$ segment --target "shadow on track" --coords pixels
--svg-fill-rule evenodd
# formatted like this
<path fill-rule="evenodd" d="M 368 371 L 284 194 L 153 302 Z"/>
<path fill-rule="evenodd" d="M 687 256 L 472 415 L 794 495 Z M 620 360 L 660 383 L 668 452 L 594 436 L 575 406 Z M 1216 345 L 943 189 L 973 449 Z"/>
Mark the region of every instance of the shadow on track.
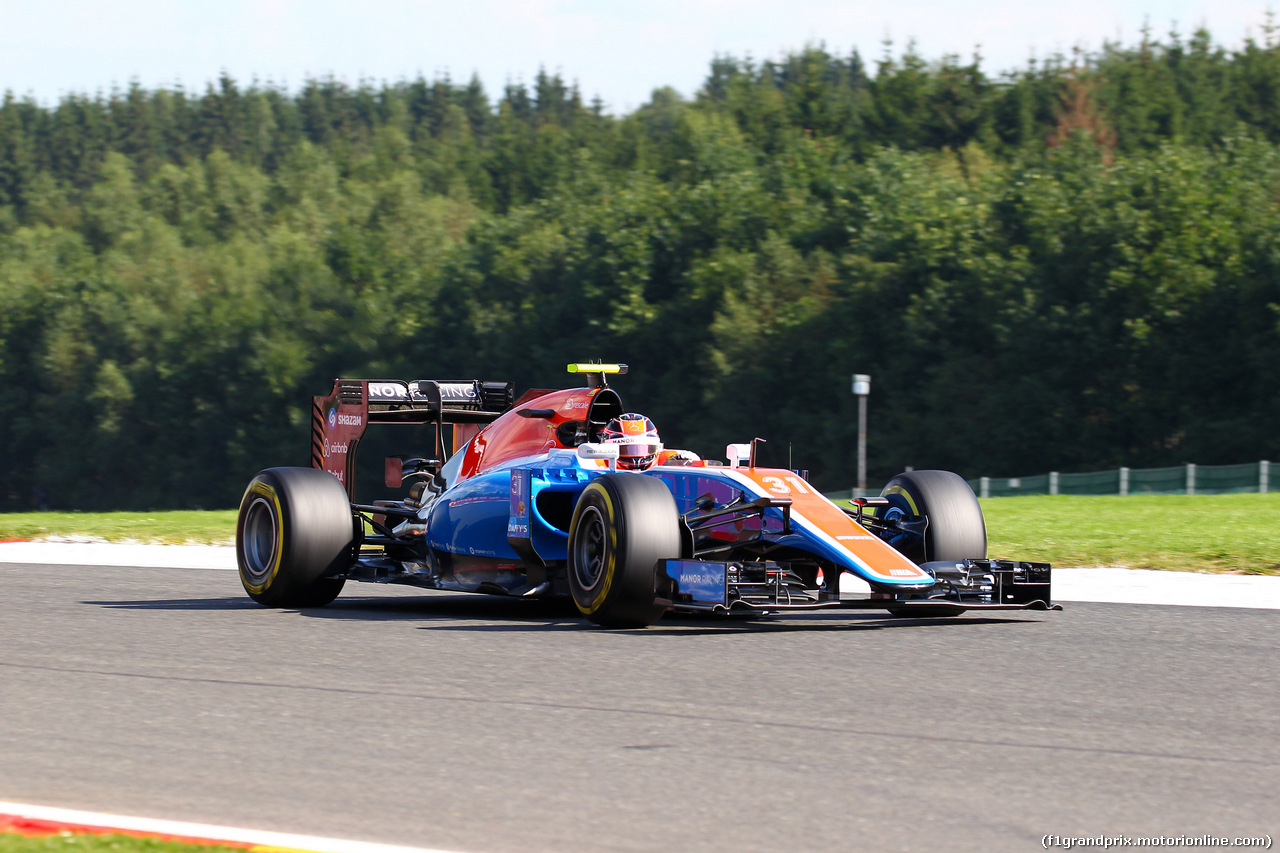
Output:
<path fill-rule="evenodd" d="M 818 612 L 806 614 L 743 617 L 705 616 L 690 614 L 667 614 L 653 627 L 637 629 L 610 629 L 596 626 L 580 614 L 568 599 L 523 599 L 460 593 L 391 598 L 340 599 L 325 608 L 297 612 L 314 619 L 360 619 L 378 621 L 415 618 L 432 622 L 419 630 L 488 633 L 544 632 L 551 630 L 591 631 L 630 636 L 691 636 L 808 631 L 846 631 L 923 626 L 959 628 L 994 624 L 1032 622 L 1039 620 L 985 617 L 935 618 L 895 618 L 879 612 Z"/>
<path fill-rule="evenodd" d="M 134 610 L 193 610 L 200 611 L 243 610 L 261 607 L 243 596 L 239 597 L 193 599 L 168 599 L 101 601 L 83 601 L 79 603 L 111 609 Z"/>
<path fill-rule="evenodd" d="M 908 619 L 892 617 L 877 613 L 822 615 L 761 617 L 757 618 L 666 617 L 654 627 L 632 631 L 623 631 L 594 628 L 609 633 L 654 636 L 718 636 L 740 634 L 759 634 L 805 632 L 844 632 L 926 627 L 962 629 L 995 624 L 1014 624 L 1033 620 L 1006 619 L 986 617 L 970 618 L 954 618 Z"/>
<path fill-rule="evenodd" d="M 339 599 L 327 607 L 297 612 L 311 618 L 380 621 L 412 619 L 433 621 L 425 630 L 490 630 L 504 628 L 515 630 L 579 630 L 589 623 L 578 614 L 571 601 L 556 599 L 528 599 L 460 593 L 432 593 L 423 595 L 380 598 L 374 597 Z M 521 623 L 517 625 L 496 625 L 474 624 L 493 620 Z"/>
<path fill-rule="evenodd" d="M 590 624 L 585 618 L 580 617 L 570 601 L 554 599 L 524 599 L 470 594 L 430 593 L 416 596 L 360 597 L 340 598 L 326 607 L 302 609 L 266 608 L 243 596 L 207 598 L 107 600 L 84 600 L 81 604 L 119 610 L 158 611 L 256 611 L 265 614 L 292 614 L 318 619 L 377 621 L 437 620 L 455 622 L 470 620 L 511 620 L 534 623 L 541 629 L 560 627 L 579 629 Z M 477 630 L 486 626 L 459 626 Z"/>
<path fill-rule="evenodd" d="M 260 611 L 264 613 L 290 613 L 314 619 L 366 621 L 429 621 L 419 630 L 488 633 L 570 631 L 590 631 L 633 636 L 706 636 L 800 632 L 840 632 L 908 628 L 943 627 L 957 629 L 996 624 L 1039 623 L 1037 619 L 1000 618 L 976 616 L 955 618 L 929 617 L 896 618 L 876 611 L 817 612 L 806 614 L 778 614 L 770 616 L 705 616 L 689 614 L 668 614 L 656 625 L 642 629 L 609 629 L 596 626 L 578 614 L 571 601 L 559 599 L 524 599 L 470 594 L 434 593 L 414 596 L 341 598 L 326 607 L 301 610 L 265 608 L 243 597 L 99 601 L 85 601 L 81 603 L 112 609 L 170 611 Z"/>

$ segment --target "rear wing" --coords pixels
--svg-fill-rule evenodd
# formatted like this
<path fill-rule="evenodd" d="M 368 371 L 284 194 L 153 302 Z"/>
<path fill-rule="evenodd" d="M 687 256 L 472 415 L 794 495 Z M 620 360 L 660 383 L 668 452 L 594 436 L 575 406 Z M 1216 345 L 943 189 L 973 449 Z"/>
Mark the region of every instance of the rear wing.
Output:
<path fill-rule="evenodd" d="M 366 380 L 336 379 L 330 395 L 313 397 L 312 420 L 311 467 L 331 472 L 346 487 L 349 497 L 354 501 L 354 473 L 357 447 L 370 423 L 436 424 L 437 450 L 443 460 L 444 446 L 443 425 L 454 425 L 452 443 L 455 452 L 482 428 L 514 406 L 514 383 L 473 380 Z"/>

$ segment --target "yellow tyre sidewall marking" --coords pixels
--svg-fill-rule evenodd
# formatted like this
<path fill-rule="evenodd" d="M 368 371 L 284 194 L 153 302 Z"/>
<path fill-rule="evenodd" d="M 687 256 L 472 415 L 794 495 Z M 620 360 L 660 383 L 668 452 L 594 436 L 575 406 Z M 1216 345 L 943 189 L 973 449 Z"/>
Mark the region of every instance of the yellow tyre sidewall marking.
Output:
<path fill-rule="evenodd" d="M 283 515 L 278 496 L 274 488 L 261 481 L 255 481 L 249 488 L 250 493 L 264 498 L 270 501 L 275 513 L 275 524 L 276 540 L 273 552 L 273 560 L 268 575 L 261 584 L 244 583 L 248 591 L 255 594 L 260 594 L 270 587 L 277 575 L 282 561 L 283 543 Z"/>
<path fill-rule="evenodd" d="M 911 494 L 899 485 L 895 484 L 888 487 L 884 492 L 884 496 L 893 495 L 899 495 L 906 501 L 910 508 L 913 515 L 917 516 L 921 515 Z"/>
<path fill-rule="evenodd" d="M 607 489 L 601 483 L 591 483 L 584 492 L 583 497 L 593 491 L 600 495 L 607 513 L 609 539 L 605 563 L 602 569 L 602 582 L 598 593 L 585 609 L 579 608 L 587 615 L 594 614 L 602 607 L 610 592 L 616 569 L 617 551 L 617 527 L 614 503 Z"/>

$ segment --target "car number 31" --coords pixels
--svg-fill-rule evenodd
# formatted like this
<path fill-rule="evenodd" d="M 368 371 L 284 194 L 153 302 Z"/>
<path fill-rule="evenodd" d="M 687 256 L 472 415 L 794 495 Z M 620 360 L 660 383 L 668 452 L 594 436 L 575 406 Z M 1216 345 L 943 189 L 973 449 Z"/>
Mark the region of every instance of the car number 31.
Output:
<path fill-rule="evenodd" d="M 810 489 L 805 486 L 803 480 L 797 476 L 788 477 L 764 476 L 760 480 L 770 492 L 777 494 L 790 494 L 794 491 L 800 494 L 811 494 Z"/>

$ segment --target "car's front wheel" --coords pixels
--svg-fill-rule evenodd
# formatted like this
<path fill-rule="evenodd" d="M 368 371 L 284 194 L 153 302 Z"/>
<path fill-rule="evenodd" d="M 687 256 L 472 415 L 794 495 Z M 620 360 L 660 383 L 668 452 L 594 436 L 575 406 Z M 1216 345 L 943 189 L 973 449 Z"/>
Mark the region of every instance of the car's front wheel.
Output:
<path fill-rule="evenodd" d="M 581 614 L 605 627 L 644 627 L 658 621 L 665 609 L 656 603 L 655 567 L 659 560 L 680 557 L 681 543 L 678 511 L 671 493 L 661 480 L 637 473 L 612 473 L 599 476 L 588 485 L 577 502 L 570 527 L 568 555 L 568 578 L 572 597 Z"/>
<path fill-rule="evenodd" d="M 979 559 L 986 557 L 987 545 L 985 524 L 980 504 L 968 484 L 958 475 L 949 471 L 926 470 L 898 474 L 886 484 L 881 496 L 889 501 L 889 506 L 878 511 L 882 517 L 923 518 L 928 520 L 922 535 L 904 542 L 900 549 L 907 556 L 917 563 L 941 560 Z"/>
<path fill-rule="evenodd" d="M 262 471 L 248 484 L 239 508 L 236 539 L 237 561 L 242 585 L 251 598 L 261 604 L 274 607 L 317 607 L 331 603 L 343 589 L 344 579 L 330 576 L 349 569 L 355 528 L 348 495 L 335 477 L 324 471 L 307 468 L 273 468 Z"/>
<path fill-rule="evenodd" d="M 933 561 L 975 559 L 985 558 L 987 553 L 985 524 L 980 504 L 969 485 L 957 474 L 939 469 L 903 473 L 891 479 L 882 491 L 882 496 L 889 501 L 889 506 L 878 511 L 885 518 L 897 517 L 907 520 L 926 519 L 922 535 L 903 540 L 898 547 L 908 557 L 918 563 Z M 961 606 L 930 605 L 919 608 L 906 604 L 888 608 L 892 615 L 916 617 L 935 616 L 945 617 L 961 615 L 966 609 Z"/>

